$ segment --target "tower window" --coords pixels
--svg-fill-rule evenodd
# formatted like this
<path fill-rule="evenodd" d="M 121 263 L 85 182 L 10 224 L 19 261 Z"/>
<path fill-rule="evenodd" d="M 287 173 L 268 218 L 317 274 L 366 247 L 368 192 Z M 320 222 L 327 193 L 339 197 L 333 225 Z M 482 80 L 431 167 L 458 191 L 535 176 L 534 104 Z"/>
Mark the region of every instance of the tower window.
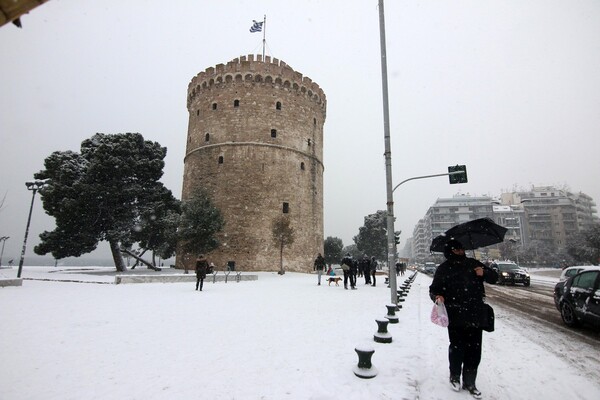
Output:
<path fill-rule="evenodd" d="M 290 213 L 289 212 L 289 203 L 287 202 L 283 202 L 283 208 L 282 210 L 284 214 Z"/>
<path fill-rule="evenodd" d="M 277 130 L 275 129 L 271 129 L 271 136 L 272 138 L 276 138 L 277 136 Z"/>
<path fill-rule="evenodd" d="M 235 108 L 239 107 L 240 103 L 240 101 L 236 99 L 235 101 L 234 99 L 234 106 Z"/>
<path fill-rule="evenodd" d="M 207 143 L 210 139 L 210 134 L 208 133 L 207 132 L 205 136 L 205 140 Z"/>
<path fill-rule="evenodd" d="M 200 110 L 198 108 L 197 112 L 197 116 L 201 115 L 200 114 Z"/>
<path fill-rule="evenodd" d="M 316 118 L 313 118 L 313 123 L 316 127 L 317 122 Z"/>
<path fill-rule="evenodd" d="M 219 156 L 218 159 L 218 164 L 223 164 L 224 162 L 224 158 L 223 156 Z"/>
<path fill-rule="evenodd" d="M 301 170 L 305 170 L 305 166 L 304 162 L 301 162 L 300 166 Z"/>
<path fill-rule="evenodd" d="M 281 110 L 281 102 L 277 101 L 279 102 L 276 102 L 276 108 L 277 110 Z"/>
<path fill-rule="evenodd" d="M 212 110 L 217 110 L 217 103 L 212 103 Z"/>

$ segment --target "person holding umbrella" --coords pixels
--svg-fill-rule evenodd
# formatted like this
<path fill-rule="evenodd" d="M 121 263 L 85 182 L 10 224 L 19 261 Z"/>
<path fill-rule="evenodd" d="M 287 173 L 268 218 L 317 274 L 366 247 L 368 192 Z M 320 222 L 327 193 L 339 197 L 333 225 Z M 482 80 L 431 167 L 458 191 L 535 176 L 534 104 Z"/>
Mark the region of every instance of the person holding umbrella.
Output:
<path fill-rule="evenodd" d="M 445 304 L 449 321 L 448 331 L 449 339 L 449 359 L 450 381 L 451 386 L 456 392 L 461 390 L 460 381 L 462 373 L 462 388 L 468 391 L 474 398 L 481 398 L 481 393 L 476 386 L 477 370 L 481 360 L 482 332 L 481 325 L 485 294 L 483 282 L 495 283 L 499 277 L 496 272 L 475 259 L 466 257 L 464 245 L 456 239 L 448 238 L 444 246 L 444 255 L 447 260 L 439 265 L 434 275 L 432 284 L 429 289 L 431 299 L 437 303 Z"/>

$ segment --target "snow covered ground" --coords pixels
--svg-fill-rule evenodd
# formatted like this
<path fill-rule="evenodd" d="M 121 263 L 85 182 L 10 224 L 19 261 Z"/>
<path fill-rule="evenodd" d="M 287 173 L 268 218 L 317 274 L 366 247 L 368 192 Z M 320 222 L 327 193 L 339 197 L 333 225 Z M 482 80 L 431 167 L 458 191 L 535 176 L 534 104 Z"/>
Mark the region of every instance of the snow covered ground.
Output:
<path fill-rule="evenodd" d="M 12 400 L 37 399 L 52 400 L 79 399 L 313 399 L 469 399 L 467 392 L 454 393 L 448 388 L 447 331 L 431 323 L 428 319 L 432 304 L 428 297 L 429 276 L 419 273 L 401 310 L 397 313 L 400 323 L 387 326 L 394 340 L 389 344 L 374 343 L 373 334 L 378 330 L 375 320 L 385 317 L 390 297 L 389 290 L 382 282 L 376 287 L 365 286 L 361 278 L 356 292 L 325 284 L 317 287 L 315 275 L 292 273 L 259 273 L 258 281 L 219 283 L 206 282 L 204 292 L 194 291 L 194 283 L 102 284 L 88 282 L 114 283 L 114 273 L 106 270 L 100 274 L 90 271 L 52 272 L 53 268 L 25 267 L 23 278 L 53 279 L 59 281 L 24 280 L 22 287 L 0 288 L 1 329 L 0 334 L 0 398 Z M 572 342 L 568 336 L 541 327 L 534 321 L 514 316 L 508 311 L 496 305 L 496 333 L 484 333 L 483 358 L 477 383 L 485 399 L 600 399 L 600 349 Z M 371 362 L 378 371 L 376 378 L 368 380 L 357 378 L 352 371 L 358 361 L 354 348 L 367 345 L 376 349 Z M 0 277 L 16 277 L 16 269 L 0 269 Z M 59 280 L 84 281 L 89 283 L 63 282 Z"/>

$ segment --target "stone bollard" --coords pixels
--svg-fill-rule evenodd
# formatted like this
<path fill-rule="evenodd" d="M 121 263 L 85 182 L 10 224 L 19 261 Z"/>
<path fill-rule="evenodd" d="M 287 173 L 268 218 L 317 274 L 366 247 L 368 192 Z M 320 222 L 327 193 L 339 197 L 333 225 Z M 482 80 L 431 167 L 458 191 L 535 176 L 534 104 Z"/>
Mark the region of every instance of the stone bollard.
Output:
<path fill-rule="evenodd" d="M 392 338 L 391 334 L 387 331 L 387 326 L 390 321 L 382 319 L 376 319 L 376 322 L 378 326 L 378 330 L 377 331 L 374 335 L 374 341 L 380 343 L 390 343 L 392 342 Z"/>
<path fill-rule="evenodd" d="M 389 323 L 395 324 L 400 322 L 398 318 L 395 314 L 396 306 L 395 304 L 388 304 L 390 305 L 386 305 L 386 307 L 388 311 L 386 317 L 389 321 Z"/>
<path fill-rule="evenodd" d="M 374 378 L 378 372 L 376 368 L 372 366 L 371 358 L 375 351 L 371 346 L 365 345 L 361 345 L 363 346 L 356 347 L 355 350 L 358 355 L 359 360 L 358 365 L 353 368 L 353 371 L 355 375 L 361 378 L 367 379 Z"/>

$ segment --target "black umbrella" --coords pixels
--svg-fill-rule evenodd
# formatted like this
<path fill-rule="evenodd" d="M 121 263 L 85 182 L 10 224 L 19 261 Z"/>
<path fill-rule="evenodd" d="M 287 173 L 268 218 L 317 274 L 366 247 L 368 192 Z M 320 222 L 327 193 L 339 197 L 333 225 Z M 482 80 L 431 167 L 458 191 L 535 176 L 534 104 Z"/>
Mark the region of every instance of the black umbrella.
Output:
<path fill-rule="evenodd" d="M 443 252 L 446 243 L 453 239 L 457 240 L 463 245 L 466 250 L 471 250 L 503 242 L 507 228 L 501 226 L 497 224 L 489 218 L 481 218 L 457 225 L 451 228 L 444 233 L 434 238 L 430 247 L 430 251 L 435 252 Z"/>

